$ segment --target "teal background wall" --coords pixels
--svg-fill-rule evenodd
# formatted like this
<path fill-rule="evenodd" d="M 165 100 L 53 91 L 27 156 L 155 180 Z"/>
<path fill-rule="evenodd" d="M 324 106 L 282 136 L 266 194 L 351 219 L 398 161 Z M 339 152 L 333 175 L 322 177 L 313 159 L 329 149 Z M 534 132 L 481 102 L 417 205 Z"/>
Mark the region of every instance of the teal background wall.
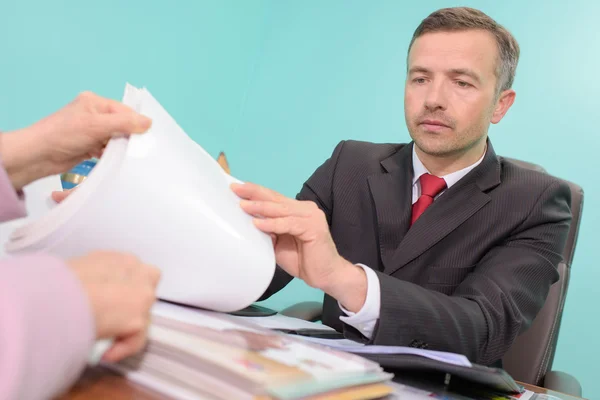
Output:
<path fill-rule="evenodd" d="M 497 153 L 541 163 L 553 174 L 580 183 L 586 191 L 584 215 L 554 368 L 574 373 L 582 382 L 586 398 L 600 398 L 600 388 L 595 387 L 598 374 L 595 360 L 600 358 L 598 298 L 600 275 L 595 251 L 600 215 L 598 208 L 600 193 L 598 151 L 600 144 L 597 99 L 600 88 L 600 53 L 598 49 L 600 4 L 592 0 L 550 1 L 433 1 L 422 2 L 329 0 L 325 1 L 218 0 L 158 1 L 5 1 L 0 1 L 0 131 L 20 128 L 60 108 L 82 90 L 91 90 L 108 97 L 120 99 L 125 82 L 148 87 L 191 136 L 214 156 L 225 150 L 234 175 L 243 180 L 253 180 L 293 197 L 316 167 L 328 157 L 337 141 L 350 138 L 380 142 L 409 140 L 403 117 L 403 92 L 406 50 L 413 31 L 423 18 L 437 8 L 464 4 L 480 8 L 511 30 L 521 45 L 522 54 L 515 85 L 517 100 L 505 119 L 489 131 Z M 264 304 L 279 309 L 300 300 L 321 299 L 321 294 L 296 281 Z"/>

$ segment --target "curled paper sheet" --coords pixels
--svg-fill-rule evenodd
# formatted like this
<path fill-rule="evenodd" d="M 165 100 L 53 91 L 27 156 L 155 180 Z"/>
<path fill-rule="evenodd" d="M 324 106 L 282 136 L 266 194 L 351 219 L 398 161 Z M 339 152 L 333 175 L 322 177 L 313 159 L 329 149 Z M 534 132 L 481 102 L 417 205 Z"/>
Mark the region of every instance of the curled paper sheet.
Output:
<path fill-rule="evenodd" d="M 18 228 L 39 218 L 56 205 L 51 196 L 52 191 L 62 191 L 61 179 L 59 175 L 53 175 L 35 181 L 24 187 L 23 190 L 25 197 L 25 206 L 27 213 L 26 217 L 0 223 L 0 259 L 8 256 L 5 252 L 5 246 L 9 240 L 11 233 Z"/>
<path fill-rule="evenodd" d="M 270 284 L 275 268 L 275 256 L 270 236 L 258 230 L 250 217 L 239 207 L 239 199 L 228 186 L 237 179 L 230 175 L 198 144 L 191 139 L 147 90 L 136 88 L 127 84 L 122 103 L 153 119 L 152 127 L 144 134 L 112 139 L 95 167 L 73 193 L 62 202 L 12 231 L 5 248 L 7 254 L 21 254 L 40 251 L 48 252 L 64 258 L 79 256 L 95 250 L 110 250 L 130 253 L 161 269 L 162 275 L 157 294 L 159 298 L 216 311 L 228 312 L 245 308 L 259 298 Z"/>

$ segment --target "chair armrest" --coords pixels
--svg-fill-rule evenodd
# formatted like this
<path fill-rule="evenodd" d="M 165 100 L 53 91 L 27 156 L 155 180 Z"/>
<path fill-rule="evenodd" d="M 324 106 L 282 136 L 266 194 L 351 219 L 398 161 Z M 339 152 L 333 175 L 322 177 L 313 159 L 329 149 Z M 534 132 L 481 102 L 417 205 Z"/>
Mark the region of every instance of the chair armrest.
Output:
<path fill-rule="evenodd" d="M 580 384 L 576 378 L 569 374 L 563 372 L 557 371 L 550 371 L 545 375 L 543 384 L 545 388 L 566 394 L 578 397 L 582 397 L 582 388 Z"/>
<path fill-rule="evenodd" d="M 286 308 L 280 312 L 280 314 L 291 317 L 314 322 L 320 320 L 322 313 L 322 303 L 313 301 L 307 301 L 298 303 Z"/>

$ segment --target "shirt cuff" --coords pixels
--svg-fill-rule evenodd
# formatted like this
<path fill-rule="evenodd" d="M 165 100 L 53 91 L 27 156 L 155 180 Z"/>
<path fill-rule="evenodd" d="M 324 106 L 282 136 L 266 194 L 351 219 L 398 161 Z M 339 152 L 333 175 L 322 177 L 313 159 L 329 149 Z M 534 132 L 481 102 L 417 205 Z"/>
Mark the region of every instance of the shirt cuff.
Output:
<path fill-rule="evenodd" d="M 349 325 L 354 327 L 366 337 L 371 339 L 378 319 L 380 315 L 380 285 L 378 276 L 372 269 L 362 264 L 355 264 L 365 271 L 367 279 L 367 292 L 365 302 L 362 308 L 356 313 L 347 310 L 338 302 L 339 308 L 348 316 L 340 316 L 340 320 Z"/>

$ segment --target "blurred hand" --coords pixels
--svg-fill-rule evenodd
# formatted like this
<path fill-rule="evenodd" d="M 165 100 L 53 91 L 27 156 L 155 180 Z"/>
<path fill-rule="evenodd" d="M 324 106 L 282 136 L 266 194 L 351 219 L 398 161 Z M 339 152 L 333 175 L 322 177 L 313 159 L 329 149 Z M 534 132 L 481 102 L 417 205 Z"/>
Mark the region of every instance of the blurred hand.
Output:
<path fill-rule="evenodd" d="M 69 104 L 53 114 L 24 129 L 6 133 L 1 136 L 2 144 L 2 160 L 14 187 L 18 190 L 32 181 L 46 176 L 65 172 L 86 159 L 101 156 L 103 150 L 109 140 L 114 137 L 145 132 L 151 125 L 150 119 L 137 113 L 120 102 L 102 97 L 85 91 Z"/>
<path fill-rule="evenodd" d="M 150 310 L 156 299 L 155 293 L 160 277 L 160 272 L 157 268 L 144 264 L 134 256 L 113 252 L 94 252 L 85 256 L 69 260 L 69 265 L 81 281 L 90 301 L 94 317 L 96 330 L 96 339 L 103 339 L 110 338 L 114 339 L 113 346 L 104 354 L 103 361 L 115 362 L 139 352 L 145 345 L 147 338 L 147 331 L 150 321 Z"/>

